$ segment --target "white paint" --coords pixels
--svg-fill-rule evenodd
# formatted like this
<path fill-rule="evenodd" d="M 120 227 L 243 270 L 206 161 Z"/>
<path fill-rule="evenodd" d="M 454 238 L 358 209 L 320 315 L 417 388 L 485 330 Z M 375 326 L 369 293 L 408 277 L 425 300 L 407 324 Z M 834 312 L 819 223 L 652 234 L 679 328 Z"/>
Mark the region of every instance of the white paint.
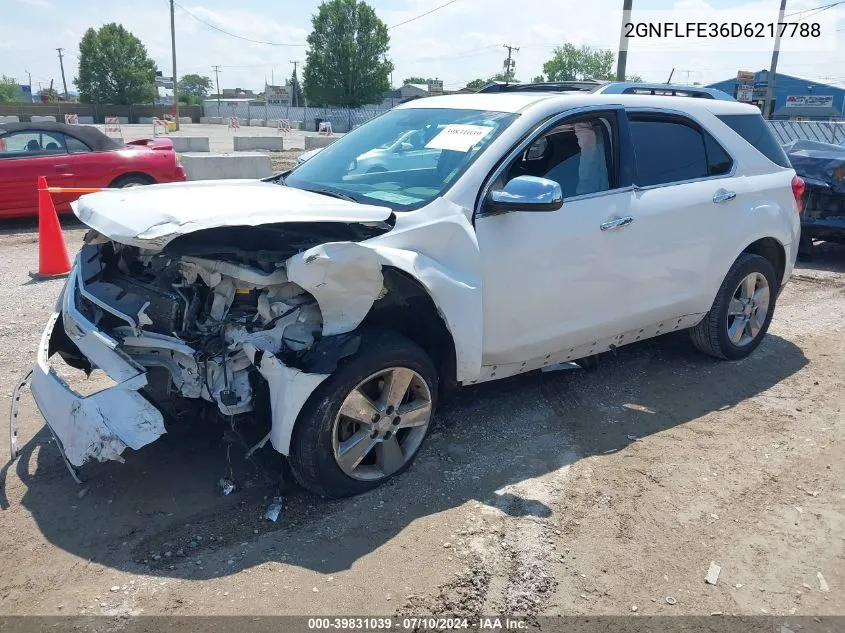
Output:
<path fill-rule="evenodd" d="M 51 317 L 40 341 L 36 365 L 33 370 L 32 392 L 39 410 L 59 440 L 69 462 L 78 467 L 92 458 L 99 461 L 114 460 L 122 461 L 121 454 L 126 447 L 138 449 L 158 438 L 165 430 L 161 413 L 136 391 L 146 385 L 145 373 L 139 373 L 113 386 L 87 397 L 79 395 L 68 386 L 49 365 L 48 355 L 49 341 L 60 312 L 56 311 Z M 86 352 L 90 358 L 99 358 L 103 367 L 110 367 L 111 363 L 103 361 L 110 355 L 114 356 L 113 365 L 122 365 L 124 359 L 104 344 L 95 354 L 90 346 Z M 95 328 L 80 315 L 76 324 L 86 334 Z M 123 376 L 106 372 L 111 379 L 116 380 Z M 95 339 L 86 339 L 92 347 Z"/>
<path fill-rule="evenodd" d="M 300 410 L 312 393 L 329 375 L 323 374 L 310 374 L 285 365 L 270 353 L 264 353 L 258 366 L 259 372 L 269 382 L 272 422 L 270 440 L 275 449 L 283 454 L 288 455 L 292 431 Z M 254 361 L 257 348 L 247 343 L 243 348 L 248 357 Z"/>
<path fill-rule="evenodd" d="M 321 244 L 288 259 L 286 266 L 289 279 L 312 294 L 320 305 L 323 321 L 323 335 L 328 336 L 351 331 L 363 321 L 384 286 L 378 255 L 368 247 L 350 242 Z"/>
<path fill-rule="evenodd" d="M 390 209 L 373 205 L 363 205 L 301 190 L 253 180 L 236 180 L 226 182 L 206 181 L 164 184 L 99 192 L 81 197 L 75 206 L 75 213 L 80 220 L 105 235 L 120 242 L 154 249 L 163 246 L 178 235 L 213 227 L 289 222 L 373 222 L 387 220 L 391 214 Z"/>

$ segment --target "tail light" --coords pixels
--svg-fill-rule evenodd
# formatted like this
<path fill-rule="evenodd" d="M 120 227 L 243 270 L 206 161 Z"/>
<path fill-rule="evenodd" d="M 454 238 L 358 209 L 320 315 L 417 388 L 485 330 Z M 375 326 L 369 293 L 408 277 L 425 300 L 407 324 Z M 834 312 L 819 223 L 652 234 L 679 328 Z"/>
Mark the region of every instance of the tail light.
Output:
<path fill-rule="evenodd" d="M 803 208 L 804 202 L 803 198 L 805 190 L 805 181 L 797 175 L 793 177 L 791 184 L 799 215 L 803 215 Z"/>

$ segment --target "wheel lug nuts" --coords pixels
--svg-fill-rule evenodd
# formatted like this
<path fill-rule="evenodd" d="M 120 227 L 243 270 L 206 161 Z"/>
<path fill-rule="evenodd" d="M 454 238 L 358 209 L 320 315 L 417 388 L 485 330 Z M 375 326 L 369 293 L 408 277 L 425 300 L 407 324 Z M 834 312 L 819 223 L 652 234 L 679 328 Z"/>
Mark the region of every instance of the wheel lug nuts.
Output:
<path fill-rule="evenodd" d="M 392 420 L 392 424 L 394 425 L 398 425 L 400 423 L 401 419 L 399 416 L 397 416 Z"/>
<path fill-rule="evenodd" d="M 388 406 L 386 410 L 387 415 L 391 415 L 393 413 L 394 409 L 394 407 L 392 406 Z"/>
<path fill-rule="evenodd" d="M 381 416 L 377 413 L 372 416 L 372 422 L 375 423 L 379 421 Z"/>
<path fill-rule="evenodd" d="M 384 436 L 384 440 L 389 440 L 392 434 L 390 430 L 389 430 L 385 432 Z"/>
<path fill-rule="evenodd" d="M 370 437 L 373 439 L 377 438 L 378 434 L 378 431 L 374 430 L 373 430 Z"/>

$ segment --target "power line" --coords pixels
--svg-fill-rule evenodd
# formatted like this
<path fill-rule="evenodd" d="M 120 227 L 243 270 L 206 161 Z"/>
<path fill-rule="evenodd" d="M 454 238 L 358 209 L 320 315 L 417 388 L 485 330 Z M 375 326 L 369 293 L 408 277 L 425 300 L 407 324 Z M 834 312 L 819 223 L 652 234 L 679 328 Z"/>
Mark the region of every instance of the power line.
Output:
<path fill-rule="evenodd" d="M 458 1 L 456 0 L 449 0 L 449 1 L 430 10 L 426 12 L 404 21 L 393 25 L 387 28 L 389 30 L 404 25 L 419 19 L 437 11 Z"/>
<path fill-rule="evenodd" d="M 199 17 L 178 3 L 175 3 L 180 9 L 196 20 L 209 27 L 219 32 L 234 38 L 254 43 L 276 46 L 291 47 L 304 47 L 308 44 L 296 44 L 273 42 L 253 39 L 230 32 L 223 29 Z"/>
<path fill-rule="evenodd" d="M 805 9 L 788 14 L 785 14 L 784 17 L 789 17 L 800 14 L 810 12 L 808 11 L 825 10 L 834 7 L 845 2 L 845 0 L 843 0 L 820 6 L 807 9 Z"/>

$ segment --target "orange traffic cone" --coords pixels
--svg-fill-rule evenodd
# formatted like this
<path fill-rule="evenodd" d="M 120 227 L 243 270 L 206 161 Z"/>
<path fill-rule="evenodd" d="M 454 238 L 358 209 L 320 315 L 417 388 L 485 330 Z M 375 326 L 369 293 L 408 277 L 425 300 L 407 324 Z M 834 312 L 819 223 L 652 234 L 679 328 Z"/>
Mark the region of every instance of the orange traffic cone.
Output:
<path fill-rule="evenodd" d="M 50 193 L 47 189 L 46 179 L 42 176 L 38 178 L 39 244 L 39 267 L 38 276 L 45 277 L 64 275 L 70 272 L 71 266 L 58 217 Z"/>

